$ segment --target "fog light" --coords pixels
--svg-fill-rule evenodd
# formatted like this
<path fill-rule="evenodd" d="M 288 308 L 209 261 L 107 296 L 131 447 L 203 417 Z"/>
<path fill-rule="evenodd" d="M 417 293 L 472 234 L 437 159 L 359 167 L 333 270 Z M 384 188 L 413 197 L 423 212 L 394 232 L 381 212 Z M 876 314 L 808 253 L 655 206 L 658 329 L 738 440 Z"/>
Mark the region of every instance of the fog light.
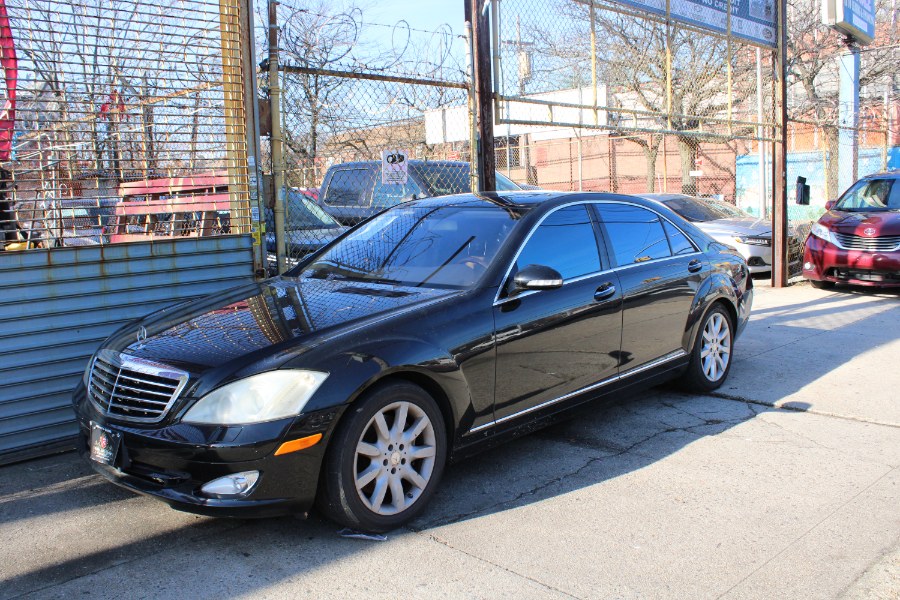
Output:
<path fill-rule="evenodd" d="M 812 270 L 813 268 L 813 264 L 810 262 L 805 262 L 803 266 L 804 270 Z"/>
<path fill-rule="evenodd" d="M 259 471 L 248 471 L 239 473 L 232 474 L 213 480 L 202 486 L 201 491 L 204 495 L 217 498 L 242 497 L 248 495 L 252 490 L 259 478 Z"/>

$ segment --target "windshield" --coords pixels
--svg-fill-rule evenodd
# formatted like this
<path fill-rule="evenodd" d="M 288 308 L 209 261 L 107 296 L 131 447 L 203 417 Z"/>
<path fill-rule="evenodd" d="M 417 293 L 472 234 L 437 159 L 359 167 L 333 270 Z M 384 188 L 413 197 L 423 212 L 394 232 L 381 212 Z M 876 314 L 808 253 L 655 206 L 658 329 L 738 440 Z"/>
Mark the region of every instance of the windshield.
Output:
<path fill-rule="evenodd" d="M 471 192 L 470 177 L 470 169 L 468 164 L 464 163 L 452 164 L 427 162 L 416 164 L 410 164 L 410 169 L 414 170 L 418 178 L 426 185 L 428 195 L 437 196 L 451 195 Z M 498 172 L 496 176 L 496 185 L 497 191 L 515 191 L 521 189 L 517 184 Z"/>
<path fill-rule="evenodd" d="M 464 288 L 474 285 L 491 261 L 515 224 L 515 216 L 498 207 L 430 207 L 401 205 L 370 220 L 344 238 L 303 269 L 301 278 L 344 279 L 410 286 Z"/>
<path fill-rule="evenodd" d="M 733 218 L 742 218 L 751 216 L 731 205 L 714 199 L 684 196 L 676 198 L 663 200 L 664 204 L 682 217 L 693 222 L 702 222 Z"/>
<path fill-rule="evenodd" d="M 855 212 L 863 212 L 900 210 L 900 185 L 896 185 L 897 179 L 869 179 L 856 182 L 839 200 L 833 208 L 837 210 Z"/>

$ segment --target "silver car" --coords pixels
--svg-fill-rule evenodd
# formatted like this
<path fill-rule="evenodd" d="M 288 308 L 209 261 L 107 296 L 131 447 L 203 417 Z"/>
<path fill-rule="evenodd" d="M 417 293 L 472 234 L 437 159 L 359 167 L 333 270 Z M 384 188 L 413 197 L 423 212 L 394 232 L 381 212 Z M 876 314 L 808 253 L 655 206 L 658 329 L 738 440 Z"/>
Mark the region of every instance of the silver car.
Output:
<path fill-rule="evenodd" d="M 698 227 L 715 239 L 736 249 L 745 257 L 752 274 L 771 272 L 772 256 L 772 222 L 755 217 L 728 203 L 711 198 L 703 198 L 680 194 L 640 194 L 641 197 L 661 203 Z"/>

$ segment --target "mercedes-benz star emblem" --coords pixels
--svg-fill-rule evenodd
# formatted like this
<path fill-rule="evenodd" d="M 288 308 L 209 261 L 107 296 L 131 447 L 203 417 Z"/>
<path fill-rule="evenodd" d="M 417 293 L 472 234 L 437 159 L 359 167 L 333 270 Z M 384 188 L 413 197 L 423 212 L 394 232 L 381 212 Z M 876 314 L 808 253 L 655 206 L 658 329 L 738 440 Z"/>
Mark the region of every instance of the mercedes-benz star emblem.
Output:
<path fill-rule="evenodd" d="M 147 338 L 147 332 L 145 327 L 141 325 L 137 333 L 137 340 L 138 344 L 142 345 L 143 343 Z"/>

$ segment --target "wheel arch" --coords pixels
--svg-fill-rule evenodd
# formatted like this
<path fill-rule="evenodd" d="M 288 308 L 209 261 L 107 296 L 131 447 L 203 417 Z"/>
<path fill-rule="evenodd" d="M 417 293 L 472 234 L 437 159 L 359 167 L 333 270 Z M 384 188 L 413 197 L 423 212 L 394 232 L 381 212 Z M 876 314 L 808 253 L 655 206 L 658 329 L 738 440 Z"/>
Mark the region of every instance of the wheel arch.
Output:
<path fill-rule="evenodd" d="M 693 351 L 696 342 L 698 330 L 706 316 L 714 305 L 720 304 L 724 307 L 730 319 L 732 328 L 736 330 L 738 323 L 737 295 L 734 282 L 718 272 L 707 279 L 696 294 L 685 332 L 685 347 L 689 355 Z"/>
<path fill-rule="evenodd" d="M 401 367 L 388 371 L 384 371 L 358 388 L 348 400 L 336 427 L 352 412 L 352 408 L 362 401 L 374 389 L 395 382 L 404 382 L 413 384 L 423 389 L 436 403 L 444 421 L 444 426 L 448 444 L 447 459 L 451 456 L 456 436 L 456 418 L 450 396 L 444 386 L 440 383 L 429 373 L 409 367 Z"/>

